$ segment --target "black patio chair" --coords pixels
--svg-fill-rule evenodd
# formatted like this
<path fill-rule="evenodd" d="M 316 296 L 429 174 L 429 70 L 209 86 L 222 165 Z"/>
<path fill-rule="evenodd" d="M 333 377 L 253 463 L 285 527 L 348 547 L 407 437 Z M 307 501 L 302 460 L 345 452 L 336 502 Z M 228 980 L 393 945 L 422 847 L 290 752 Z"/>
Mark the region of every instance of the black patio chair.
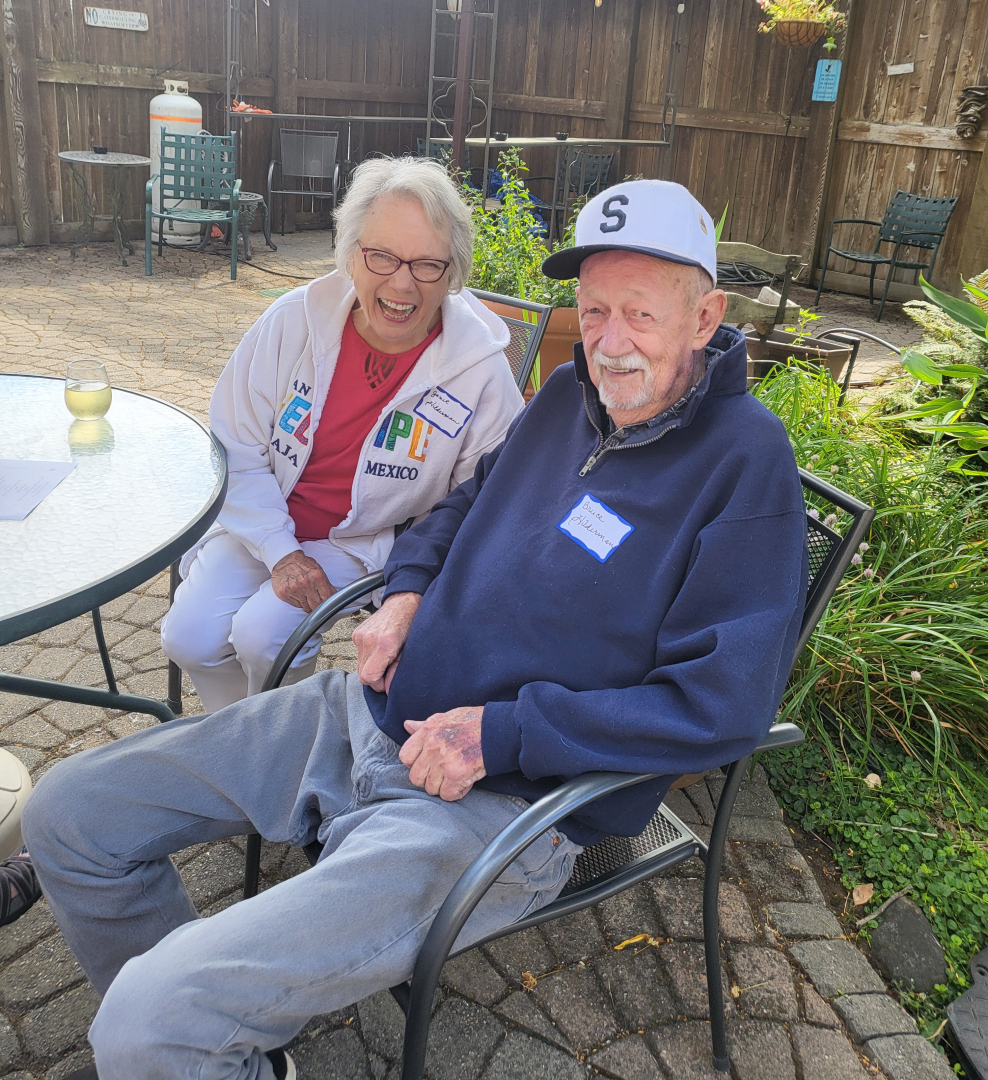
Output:
<path fill-rule="evenodd" d="M 471 945 L 461 953 L 504 936 L 584 909 L 696 856 L 705 864 L 703 903 L 704 940 L 714 1066 L 721 1073 L 729 1070 L 721 965 L 718 902 L 724 847 L 736 797 L 752 754 L 729 764 L 708 843 L 704 841 L 663 804 L 638 837 L 612 837 L 585 849 L 577 859 L 571 877 L 557 900 L 535 913 Z M 508 865 L 546 830 L 580 808 L 612 792 L 653 779 L 652 774 L 592 773 L 572 779 L 532 805 L 499 834 L 461 876 L 436 915 L 417 960 L 412 980 L 390 989 L 406 1016 L 402 1080 L 422 1080 L 432 1005 L 441 970 L 462 927 L 483 896 Z M 815 476 L 800 469 L 802 485 L 812 496 L 818 517 L 808 511 L 806 519 L 809 560 L 809 583 L 796 653 L 801 652 L 830 601 L 874 516 L 873 509 Z M 284 645 L 264 683 L 264 691 L 278 687 L 295 656 L 312 634 L 339 620 L 344 610 L 383 585 L 383 572 L 373 573 L 345 587 L 309 615 Z M 800 744 L 805 736 L 795 724 L 773 724 L 755 752 Z M 248 836 L 244 897 L 256 895 L 259 874 L 260 836 Z M 823 523 L 820 513 L 833 506 L 851 517 L 843 537 Z M 322 847 L 316 842 L 304 848 L 311 865 L 317 861 Z"/>
<path fill-rule="evenodd" d="M 470 289 L 474 296 L 489 305 L 497 305 L 494 309 L 508 327 L 512 339 L 504 351 L 519 390 L 523 392 L 529 380 L 546 330 L 553 306 L 474 289 Z"/>
<path fill-rule="evenodd" d="M 340 166 L 337 160 L 338 132 L 317 132 L 282 129 L 280 133 L 281 158 L 269 162 L 267 182 L 267 204 L 269 220 L 273 221 L 273 194 L 282 194 L 281 232 L 284 236 L 286 199 L 290 196 L 331 201 L 331 208 L 336 209 L 340 182 Z M 283 188 L 274 188 L 275 168 L 280 166 Z M 284 187 L 288 177 L 299 180 L 299 187 Z M 316 181 L 328 182 L 329 187 L 315 187 Z"/>
<path fill-rule="evenodd" d="M 928 273 L 932 268 L 941 242 L 958 199 L 954 198 L 936 199 L 917 195 L 898 190 L 890 201 L 881 222 L 864 219 L 835 219 L 831 221 L 815 302 L 818 306 L 831 253 L 855 263 L 865 263 L 871 266 L 869 281 L 869 301 L 874 304 L 874 283 L 876 270 L 879 265 L 886 265 L 888 269 L 876 321 L 881 321 L 889 289 L 895 270 L 901 268 L 915 270 L 915 281 L 922 270 Z M 873 252 L 863 252 L 833 247 L 834 225 L 855 224 L 873 226 L 879 229 Z M 903 246 L 931 250 L 931 255 L 928 263 L 898 257 Z M 894 245 L 891 255 L 880 253 L 882 243 Z"/>

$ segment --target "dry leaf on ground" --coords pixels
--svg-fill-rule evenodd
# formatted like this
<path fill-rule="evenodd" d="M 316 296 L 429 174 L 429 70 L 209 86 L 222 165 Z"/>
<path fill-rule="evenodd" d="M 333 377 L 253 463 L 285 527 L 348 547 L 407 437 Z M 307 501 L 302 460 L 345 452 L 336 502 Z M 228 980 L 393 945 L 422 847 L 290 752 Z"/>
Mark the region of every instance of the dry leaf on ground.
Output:
<path fill-rule="evenodd" d="M 647 934 L 642 933 L 625 940 L 614 947 L 615 951 L 619 951 L 631 945 L 641 943 L 645 943 L 652 946 L 657 946 L 663 943 L 662 939 L 659 939 Z"/>
<path fill-rule="evenodd" d="M 533 990 L 537 984 L 537 979 L 530 971 L 524 971 L 521 975 L 521 985 L 527 990 Z"/>
<path fill-rule="evenodd" d="M 852 897 L 854 906 L 860 906 L 871 900 L 874 894 L 875 888 L 874 883 L 863 883 L 855 886 L 852 891 Z"/>

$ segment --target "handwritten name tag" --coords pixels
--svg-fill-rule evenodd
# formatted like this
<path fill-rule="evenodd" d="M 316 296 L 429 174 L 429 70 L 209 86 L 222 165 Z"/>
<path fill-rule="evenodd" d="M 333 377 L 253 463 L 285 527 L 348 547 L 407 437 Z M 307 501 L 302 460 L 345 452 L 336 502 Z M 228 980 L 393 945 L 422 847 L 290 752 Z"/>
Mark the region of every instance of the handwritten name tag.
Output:
<path fill-rule="evenodd" d="M 415 414 L 451 438 L 457 437 L 472 414 L 472 410 L 441 387 L 437 386 L 423 396 L 413 410 Z"/>
<path fill-rule="evenodd" d="M 605 562 L 634 530 L 633 526 L 588 493 L 581 498 L 557 527 L 601 562 Z"/>

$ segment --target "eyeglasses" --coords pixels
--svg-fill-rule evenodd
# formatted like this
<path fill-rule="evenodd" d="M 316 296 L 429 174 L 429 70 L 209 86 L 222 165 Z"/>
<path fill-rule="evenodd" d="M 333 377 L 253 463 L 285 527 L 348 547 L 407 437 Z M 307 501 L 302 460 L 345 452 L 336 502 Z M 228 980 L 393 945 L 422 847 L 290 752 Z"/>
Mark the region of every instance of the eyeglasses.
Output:
<path fill-rule="evenodd" d="M 386 251 L 361 247 L 365 264 L 368 270 L 380 276 L 389 276 L 397 272 L 402 265 L 408 265 L 413 278 L 422 283 L 434 283 L 442 278 L 450 265 L 449 261 L 429 259 L 403 260 Z"/>

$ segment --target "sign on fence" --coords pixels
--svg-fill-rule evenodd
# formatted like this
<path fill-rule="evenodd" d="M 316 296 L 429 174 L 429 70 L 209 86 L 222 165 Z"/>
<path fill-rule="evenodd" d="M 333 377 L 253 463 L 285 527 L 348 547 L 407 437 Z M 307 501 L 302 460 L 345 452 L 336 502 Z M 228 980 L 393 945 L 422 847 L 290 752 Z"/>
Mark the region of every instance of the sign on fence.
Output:
<path fill-rule="evenodd" d="M 84 10 L 84 21 L 86 25 L 103 28 L 108 28 L 138 31 L 149 31 L 148 15 L 142 12 L 124 11 L 86 6 Z"/>
<path fill-rule="evenodd" d="M 836 100 L 842 62 L 840 60 L 820 59 L 817 64 L 816 73 L 812 91 L 811 100 L 821 102 L 835 102 Z"/>

